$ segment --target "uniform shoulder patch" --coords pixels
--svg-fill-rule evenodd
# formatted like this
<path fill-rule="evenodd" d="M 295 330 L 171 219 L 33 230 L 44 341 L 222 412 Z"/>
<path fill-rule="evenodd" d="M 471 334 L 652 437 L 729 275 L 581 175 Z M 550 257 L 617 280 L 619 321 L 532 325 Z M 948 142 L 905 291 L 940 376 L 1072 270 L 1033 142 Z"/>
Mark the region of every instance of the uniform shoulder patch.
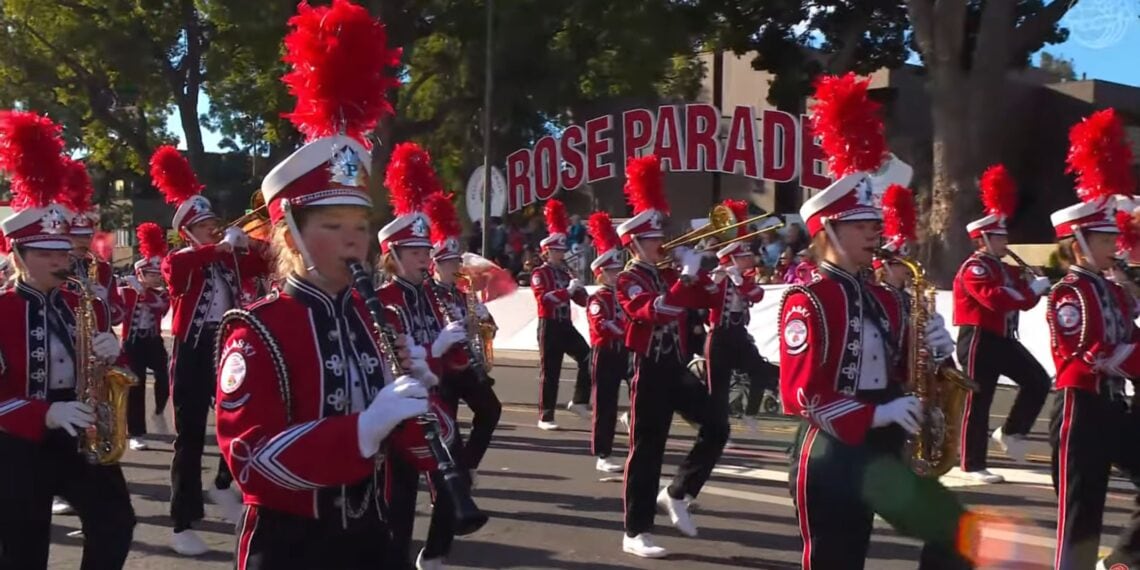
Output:
<path fill-rule="evenodd" d="M 531 274 L 531 281 L 532 285 L 536 286 L 541 285 L 543 281 L 540 272 L 536 271 Z"/>
<path fill-rule="evenodd" d="M 635 283 L 629 283 L 625 289 L 627 296 L 631 298 L 641 294 L 644 290 L 639 284 Z"/>
<path fill-rule="evenodd" d="M 798 316 L 791 316 L 784 322 L 782 334 L 786 352 L 790 355 L 796 355 L 805 351 L 808 343 L 808 329 L 806 317 Z"/>
<path fill-rule="evenodd" d="M 219 377 L 219 389 L 225 394 L 232 394 L 238 390 L 242 385 L 246 376 L 246 364 L 245 357 L 242 351 L 236 349 L 230 351 L 223 360 Z"/>
<path fill-rule="evenodd" d="M 597 315 L 601 313 L 602 308 L 599 302 L 596 301 L 589 304 L 589 311 L 591 315 Z"/>
<path fill-rule="evenodd" d="M 989 274 L 989 270 L 985 265 L 985 264 L 979 261 L 972 261 L 967 263 L 967 274 L 976 277 L 984 277 Z"/>

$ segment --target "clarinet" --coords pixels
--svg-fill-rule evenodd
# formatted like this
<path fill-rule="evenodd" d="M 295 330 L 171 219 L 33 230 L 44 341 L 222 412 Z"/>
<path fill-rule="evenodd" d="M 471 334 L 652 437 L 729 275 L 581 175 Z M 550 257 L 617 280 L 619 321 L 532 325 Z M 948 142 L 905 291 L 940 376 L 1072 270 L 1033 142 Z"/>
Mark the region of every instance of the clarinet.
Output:
<path fill-rule="evenodd" d="M 451 311 L 451 307 L 443 302 L 440 298 L 433 279 L 430 274 L 425 271 L 423 277 L 423 285 L 431 301 L 443 316 L 446 325 L 459 321 Z M 468 330 L 468 339 L 461 343 L 467 356 L 470 367 L 475 373 L 480 383 L 491 383 L 485 365 L 472 346 L 470 339 L 473 333 L 478 335 L 477 331 Z M 468 328 L 472 325 L 467 323 Z"/>
<path fill-rule="evenodd" d="M 488 516 L 479 510 L 472 498 L 469 483 L 442 439 L 438 418 L 429 413 L 409 421 L 419 426 L 437 467 L 434 479 L 439 489 L 450 497 L 455 517 L 455 535 L 462 536 L 476 532 L 486 524 Z M 368 272 L 358 260 L 348 260 L 347 264 L 352 276 L 354 289 L 361 295 L 370 314 L 378 334 L 378 343 L 382 356 L 388 361 L 389 369 L 394 378 L 408 374 L 400 363 L 396 348 L 396 331 L 387 323 L 383 313 L 384 309 L 372 286 L 372 281 Z"/>

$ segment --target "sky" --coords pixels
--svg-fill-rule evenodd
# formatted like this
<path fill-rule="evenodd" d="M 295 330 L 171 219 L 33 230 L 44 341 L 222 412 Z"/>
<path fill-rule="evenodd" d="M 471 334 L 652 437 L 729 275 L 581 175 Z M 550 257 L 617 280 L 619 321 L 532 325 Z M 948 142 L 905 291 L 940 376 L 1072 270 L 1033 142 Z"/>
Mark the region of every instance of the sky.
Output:
<path fill-rule="evenodd" d="M 1140 87 L 1140 66 L 1136 62 L 1140 47 L 1140 0 L 1081 0 L 1061 23 L 1070 29 L 1070 39 L 1062 44 L 1048 46 L 1043 50 L 1073 61 L 1078 76 L 1084 75 L 1088 79 L 1098 79 Z M 222 137 L 216 133 L 203 131 L 203 139 L 207 151 L 220 151 L 218 144 Z M 167 128 L 183 141 L 183 132 L 176 114 L 172 114 L 167 121 Z M 208 112 L 209 100 L 204 94 L 199 99 L 198 111 L 200 115 Z M 179 147 L 185 149 L 185 142 L 180 142 Z"/>

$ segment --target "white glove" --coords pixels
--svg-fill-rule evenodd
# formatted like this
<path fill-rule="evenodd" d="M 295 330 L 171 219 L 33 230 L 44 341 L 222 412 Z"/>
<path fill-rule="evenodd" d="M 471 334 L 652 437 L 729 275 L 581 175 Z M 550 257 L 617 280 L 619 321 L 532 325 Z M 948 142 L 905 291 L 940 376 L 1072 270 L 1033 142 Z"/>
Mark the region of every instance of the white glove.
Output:
<path fill-rule="evenodd" d="M 491 318 L 489 311 L 486 306 L 482 303 L 477 302 L 475 305 L 475 313 L 477 318 L 481 320 L 487 320 Z"/>
<path fill-rule="evenodd" d="M 236 227 L 226 228 L 222 242 L 228 244 L 232 247 L 237 248 L 243 248 L 248 246 L 248 237 L 246 233 L 239 228 Z"/>
<path fill-rule="evenodd" d="M 727 270 L 722 266 L 721 266 L 714 269 L 710 274 L 710 276 L 713 282 L 719 285 L 728 275 Z"/>
<path fill-rule="evenodd" d="M 415 342 L 410 335 L 404 335 L 405 347 L 408 352 L 408 356 L 409 360 L 425 360 L 427 356 L 427 351 L 421 346 L 415 343 Z"/>
<path fill-rule="evenodd" d="M 84 403 L 76 401 L 68 402 L 54 402 L 49 408 L 45 417 L 45 426 L 50 429 L 63 428 L 70 436 L 75 436 L 81 431 L 93 425 L 95 418 L 92 408 Z"/>
<path fill-rule="evenodd" d="M 876 407 L 873 415 L 872 427 L 883 427 L 893 423 L 899 425 L 912 435 L 919 431 L 919 422 L 922 409 L 921 402 L 914 396 L 905 396 Z"/>
<path fill-rule="evenodd" d="M 1051 283 L 1047 277 L 1036 277 L 1029 285 L 1032 291 L 1037 295 L 1042 295 L 1050 289 Z"/>
<path fill-rule="evenodd" d="M 728 276 L 730 277 L 734 285 L 738 286 L 742 285 L 744 280 L 742 272 L 737 266 L 733 265 L 728 267 L 726 271 Z"/>
<path fill-rule="evenodd" d="M 105 303 L 109 301 L 109 293 L 107 288 L 96 284 L 92 286 L 92 290 L 97 297 Z"/>
<path fill-rule="evenodd" d="M 393 382 L 385 386 L 364 412 L 358 415 L 358 447 L 362 457 L 373 457 L 379 450 L 380 444 L 399 423 L 407 419 L 421 415 L 428 411 L 427 388 L 419 381 L 409 376 L 401 376 Z"/>
<path fill-rule="evenodd" d="M 449 324 L 442 330 L 437 338 L 433 343 L 431 347 L 431 355 L 437 358 L 441 356 L 454 345 L 466 339 L 466 332 L 463 323 L 457 321 Z"/>
<path fill-rule="evenodd" d="M 125 277 L 125 280 L 128 286 L 132 288 L 138 292 L 143 292 L 143 287 L 141 283 L 137 277 L 133 275 Z"/>
<path fill-rule="evenodd" d="M 927 346 L 933 353 L 937 359 L 942 359 L 952 354 L 955 349 L 955 343 L 951 337 L 949 332 L 945 327 L 943 317 L 938 313 L 934 313 L 927 322 L 925 331 L 926 335 Z"/>
<path fill-rule="evenodd" d="M 682 275 L 690 277 L 696 277 L 700 271 L 703 256 L 699 253 L 690 249 L 686 249 L 681 255 Z"/>
<path fill-rule="evenodd" d="M 572 294 L 577 290 L 585 288 L 582 283 L 578 278 L 573 278 L 570 282 L 568 287 L 568 291 Z"/>
<path fill-rule="evenodd" d="M 95 335 L 92 342 L 92 350 L 96 357 L 107 362 L 115 360 L 120 355 L 121 347 L 119 340 L 113 333 L 107 332 L 100 332 Z"/>

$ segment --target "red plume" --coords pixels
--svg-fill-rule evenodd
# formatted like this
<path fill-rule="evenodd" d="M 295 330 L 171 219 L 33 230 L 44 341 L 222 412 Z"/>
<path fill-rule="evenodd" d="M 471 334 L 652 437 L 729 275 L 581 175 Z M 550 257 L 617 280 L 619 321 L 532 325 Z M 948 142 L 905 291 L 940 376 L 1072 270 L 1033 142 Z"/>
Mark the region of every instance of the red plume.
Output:
<path fill-rule="evenodd" d="M 59 196 L 64 180 L 63 156 L 64 146 L 61 136 L 61 129 L 48 118 L 31 112 L 17 111 L 1 111 L 0 116 L 0 170 L 7 172 L 11 181 L 12 207 L 16 209 L 45 207 Z"/>
<path fill-rule="evenodd" d="M 282 78 L 297 100 L 294 111 L 285 115 L 310 140 L 340 132 L 365 143 L 363 136 L 372 131 L 383 116 L 394 112 L 385 95 L 400 84 L 390 69 L 399 65 L 402 50 L 387 48 L 388 39 L 385 25 L 372 17 L 367 10 L 346 0 L 333 0 L 331 6 L 312 7 L 305 1 L 298 6 L 298 13 L 289 20 L 290 31 L 286 36 L 284 61 L 293 68 Z"/>
<path fill-rule="evenodd" d="M 1131 213 L 1123 211 L 1116 211 L 1116 222 L 1119 233 L 1117 240 L 1117 251 L 1122 253 L 1129 254 L 1136 245 L 1140 244 L 1140 230 L 1137 226 L 1136 221 Z"/>
<path fill-rule="evenodd" d="M 10 244 L 2 230 L 0 230 L 0 255 L 7 255 L 10 251 Z"/>
<path fill-rule="evenodd" d="M 647 155 L 642 157 L 630 158 L 626 165 L 626 181 L 624 190 L 627 200 L 632 207 L 635 215 L 647 210 L 652 209 L 659 211 L 664 215 L 670 215 L 669 206 L 665 198 L 663 187 L 663 176 L 661 170 L 659 158 L 654 155 Z"/>
<path fill-rule="evenodd" d="M 159 147 L 150 158 L 150 172 L 153 183 L 165 197 L 167 203 L 178 206 L 201 191 L 202 187 L 188 161 L 175 147 L 167 145 Z"/>
<path fill-rule="evenodd" d="M 882 119 L 879 113 L 881 105 L 868 97 L 869 79 L 860 79 L 852 72 L 841 76 L 822 76 L 816 81 L 815 102 L 809 114 L 813 133 L 821 138 L 821 148 L 828 157 L 829 168 L 833 176 L 840 177 L 856 172 L 875 172 L 887 157 L 887 147 Z"/>
<path fill-rule="evenodd" d="M 168 247 L 165 233 L 160 226 L 152 222 L 147 222 L 139 225 L 136 229 L 136 234 L 140 255 L 145 259 L 149 259 L 153 257 L 165 257 L 167 252 Z"/>
<path fill-rule="evenodd" d="M 1017 190 L 1015 182 L 1003 164 L 997 164 L 989 167 L 984 171 L 980 179 L 981 200 L 987 215 L 996 215 L 1008 219 L 1015 213 L 1017 206 Z"/>
<path fill-rule="evenodd" d="M 746 201 L 742 200 L 730 200 L 724 200 L 723 204 L 731 210 L 736 222 L 742 222 L 748 218 L 748 205 Z M 747 225 L 742 225 L 737 228 L 736 233 L 738 237 L 746 234 L 749 230 Z"/>
<path fill-rule="evenodd" d="M 593 241 L 596 251 L 600 254 L 621 247 L 620 239 L 609 215 L 604 212 L 594 212 L 589 218 L 587 224 L 587 230 Z"/>
<path fill-rule="evenodd" d="M 548 233 L 551 234 L 566 234 L 569 227 L 569 220 L 563 203 L 556 199 L 549 199 L 544 207 L 544 216 Z"/>
<path fill-rule="evenodd" d="M 115 245 L 115 234 L 108 232 L 96 232 L 93 236 L 90 249 L 99 260 L 110 262 L 113 257 L 113 252 Z"/>
<path fill-rule="evenodd" d="M 1068 154 L 1066 173 L 1075 173 L 1077 180 L 1077 194 L 1084 201 L 1088 202 L 1118 194 L 1131 196 L 1134 192 L 1136 184 L 1132 169 L 1132 152 L 1120 119 L 1113 108 L 1109 108 L 1095 113 L 1073 126 L 1069 132 L 1070 146 Z"/>
<path fill-rule="evenodd" d="M 916 213 L 913 194 L 909 189 L 897 184 L 892 184 L 885 191 L 882 199 L 883 219 L 883 235 L 889 238 L 903 238 L 907 240 L 916 240 Z"/>
<path fill-rule="evenodd" d="M 389 196 L 395 215 L 400 216 L 422 210 L 425 199 L 441 188 L 427 152 L 415 143 L 406 142 L 398 145 L 393 149 L 385 175 L 385 184 L 389 191 Z"/>
<path fill-rule="evenodd" d="M 431 222 L 430 227 L 431 239 L 433 243 L 441 243 L 450 238 L 459 236 L 463 231 L 458 217 L 457 210 L 452 200 L 453 196 L 442 192 L 435 192 L 426 198 L 424 205 L 424 210 Z"/>
<path fill-rule="evenodd" d="M 94 191 L 86 166 L 82 162 L 64 156 L 63 160 L 65 171 L 65 177 L 61 202 L 77 214 L 84 214 L 90 210 Z"/>

